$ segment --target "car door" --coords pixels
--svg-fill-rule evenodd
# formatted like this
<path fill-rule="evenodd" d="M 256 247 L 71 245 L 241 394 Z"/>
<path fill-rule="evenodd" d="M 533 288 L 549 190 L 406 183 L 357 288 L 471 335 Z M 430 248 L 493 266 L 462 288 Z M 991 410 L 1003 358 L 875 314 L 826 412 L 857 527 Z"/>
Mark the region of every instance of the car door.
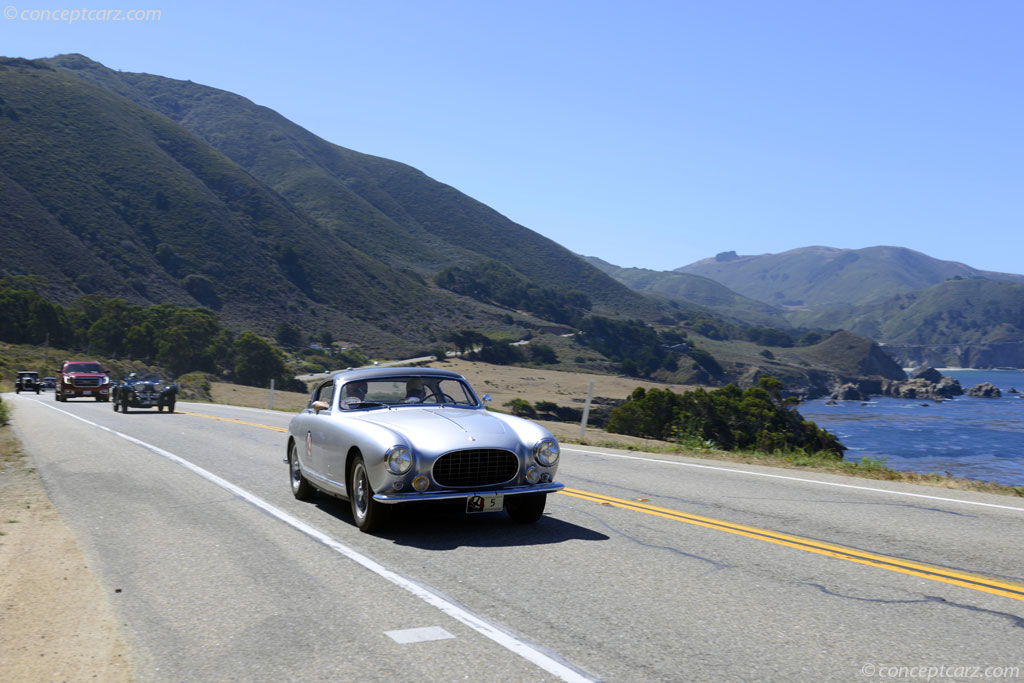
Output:
<path fill-rule="evenodd" d="M 306 442 L 307 469 L 317 476 L 323 478 L 328 478 L 328 461 L 326 445 L 329 439 L 329 435 L 332 422 L 330 419 L 333 409 L 334 380 L 328 380 L 317 387 L 312 394 L 308 416 L 304 423 L 307 427 Z M 312 404 L 316 402 L 325 402 L 330 408 L 318 412 L 312 409 Z"/>

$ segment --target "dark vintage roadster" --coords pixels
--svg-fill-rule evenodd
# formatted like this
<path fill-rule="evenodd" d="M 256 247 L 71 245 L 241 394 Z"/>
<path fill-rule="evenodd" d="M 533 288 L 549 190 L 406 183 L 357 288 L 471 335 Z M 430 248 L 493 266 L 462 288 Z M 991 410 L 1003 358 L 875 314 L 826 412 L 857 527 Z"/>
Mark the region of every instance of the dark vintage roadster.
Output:
<path fill-rule="evenodd" d="M 42 384 L 39 379 L 37 372 L 27 371 L 19 371 L 17 377 L 15 385 L 17 394 L 23 391 L 34 391 L 39 395 Z"/>
<path fill-rule="evenodd" d="M 155 407 L 162 412 L 166 407 L 169 413 L 174 413 L 178 389 L 177 385 L 165 383 L 157 376 L 139 376 L 132 372 L 123 382 L 113 386 L 111 398 L 115 412 L 120 411 L 128 414 L 130 408 L 150 408 Z"/>

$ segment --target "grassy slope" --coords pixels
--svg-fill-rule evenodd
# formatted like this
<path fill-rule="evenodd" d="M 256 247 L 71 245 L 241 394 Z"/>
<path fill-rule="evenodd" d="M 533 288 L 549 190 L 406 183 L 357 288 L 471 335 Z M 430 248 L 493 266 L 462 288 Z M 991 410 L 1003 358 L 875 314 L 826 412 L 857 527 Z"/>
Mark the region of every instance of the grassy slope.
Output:
<path fill-rule="evenodd" d="M 859 307 L 844 307 L 822 312 L 794 315 L 795 319 L 807 324 L 828 327 L 842 327 L 892 344 L 942 344 L 954 340 L 960 343 L 991 343 L 1024 338 L 1024 284 L 1006 281 L 973 278 L 945 281 L 922 291 L 905 293 Z"/>
<path fill-rule="evenodd" d="M 417 276 L 400 272 L 358 251 L 322 227 L 202 139 L 163 116 L 113 92 L 38 62 L 3 60 L 0 71 L 0 275 L 37 274 L 49 280 L 49 297 L 65 303 L 86 292 L 120 296 L 136 303 L 172 302 L 188 306 L 198 302 L 185 288 L 185 278 L 193 274 L 213 281 L 220 315 L 231 326 L 271 332 L 280 320 L 289 320 L 312 332 L 329 327 L 338 338 L 377 348 L 401 348 L 430 342 L 433 329 L 469 324 L 481 307 L 425 285 Z M 280 257 L 286 248 L 294 251 L 291 265 Z"/>
<path fill-rule="evenodd" d="M 586 291 L 604 313 L 628 309 L 633 317 L 656 317 L 659 306 L 624 287 L 552 241 L 513 222 L 484 205 L 404 164 L 355 152 L 324 141 L 272 111 L 231 93 L 187 82 L 143 74 L 121 74 L 74 54 L 47 61 L 149 106 L 191 130 L 253 174 L 344 241 L 396 267 L 410 269 L 427 278 L 446 266 L 486 258 L 495 258 L 544 286 L 577 288 Z"/>
<path fill-rule="evenodd" d="M 861 304 L 902 292 L 924 289 L 955 276 L 966 277 L 979 276 L 981 272 L 960 263 L 938 260 L 908 249 L 882 246 L 856 250 L 844 250 L 825 247 L 811 247 L 775 254 L 741 257 L 735 260 L 718 261 L 709 258 L 676 270 L 708 277 L 743 295 L 774 305 L 802 305 L 813 309 L 835 304 Z M 1018 279 L 1022 276 L 1004 275 L 1005 279 Z"/>
<path fill-rule="evenodd" d="M 692 274 L 669 271 L 657 271 L 639 268 L 623 268 L 592 257 L 585 257 L 586 261 L 632 289 L 661 297 L 688 306 L 696 306 L 749 325 L 784 329 L 790 327 L 781 310 L 759 301 L 743 296 L 708 278 Z"/>

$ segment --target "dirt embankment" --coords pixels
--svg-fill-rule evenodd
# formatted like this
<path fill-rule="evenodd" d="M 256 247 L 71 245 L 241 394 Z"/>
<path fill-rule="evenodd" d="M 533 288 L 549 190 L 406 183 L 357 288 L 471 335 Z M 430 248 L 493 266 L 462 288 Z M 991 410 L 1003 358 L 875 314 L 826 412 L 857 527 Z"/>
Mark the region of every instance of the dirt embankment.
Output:
<path fill-rule="evenodd" d="M 50 681 L 100 681 L 118 683 L 135 680 L 126 645 L 106 594 L 94 576 L 73 535 L 49 500 L 39 477 L 19 448 L 11 429 L 0 426 L 0 624 L 0 678 L 11 683 Z"/>

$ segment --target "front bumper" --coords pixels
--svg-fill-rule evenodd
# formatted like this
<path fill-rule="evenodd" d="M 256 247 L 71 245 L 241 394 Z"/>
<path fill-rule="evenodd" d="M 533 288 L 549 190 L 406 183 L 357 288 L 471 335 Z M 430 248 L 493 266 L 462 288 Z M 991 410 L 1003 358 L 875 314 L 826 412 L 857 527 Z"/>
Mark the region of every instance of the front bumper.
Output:
<path fill-rule="evenodd" d="M 557 482 L 550 483 L 495 489 L 487 489 L 479 491 L 437 491 L 415 492 L 399 494 L 375 494 L 373 497 L 375 501 L 387 504 L 463 499 L 475 496 L 486 496 L 501 495 L 506 496 L 528 494 L 545 494 L 559 491 L 564 488 L 564 484 Z"/>
<path fill-rule="evenodd" d="M 105 396 L 109 395 L 110 390 L 108 385 L 97 387 L 88 387 L 84 388 L 80 387 L 69 387 L 65 386 L 61 391 L 63 395 L 68 396 L 97 396 L 95 395 Z"/>

